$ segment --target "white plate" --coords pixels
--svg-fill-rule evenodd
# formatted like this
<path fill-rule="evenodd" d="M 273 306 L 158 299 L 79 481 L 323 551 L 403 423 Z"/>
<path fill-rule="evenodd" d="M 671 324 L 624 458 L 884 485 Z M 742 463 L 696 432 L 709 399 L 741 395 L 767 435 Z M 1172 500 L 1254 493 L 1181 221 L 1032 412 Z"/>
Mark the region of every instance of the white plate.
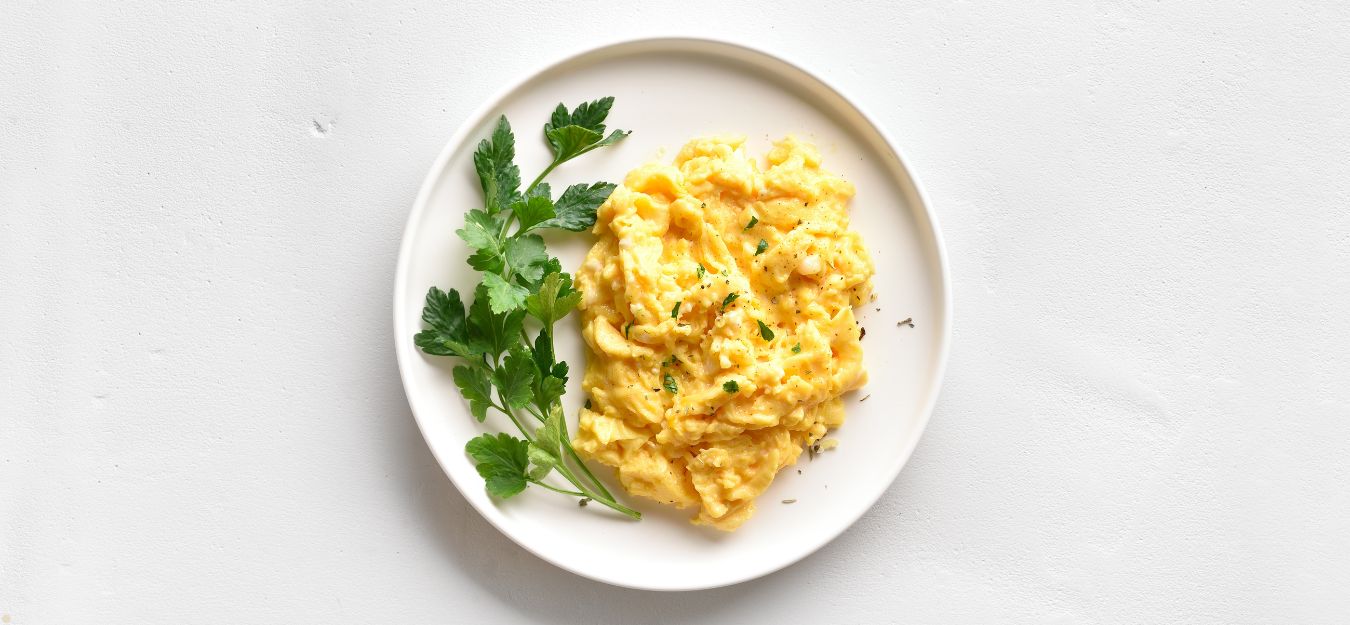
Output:
<path fill-rule="evenodd" d="M 431 169 L 409 217 L 398 263 L 393 311 L 397 357 L 410 406 L 433 454 L 466 499 L 490 522 L 524 548 L 569 571 L 615 585 L 654 590 L 691 590 L 734 584 L 778 570 L 815 551 L 855 522 L 889 486 L 914 449 L 936 400 L 949 343 L 951 305 L 946 263 L 937 227 L 917 185 L 882 132 L 850 102 L 810 73 L 770 54 L 730 43 L 671 37 L 618 43 L 580 53 L 535 73 L 485 104 L 455 133 Z M 555 190 L 575 182 L 622 181 L 627 170 L 655 158 L 670 159 L 685 141 L 697 135 L 732 132 L 748 136 L 750 154 L 763 155 L 771 140 L 792 132 L 815 142 L 824 153 L 824 166 L 856 184 L 857 194 L 851 205 L 852 226 L 862 233 L 876 265 L 876 302 L 859 310 L 870 385 L 847 400 L 847 422 L 832 435 L 840 441 L 838 449 L 784 470 L 760 500 L 757 514 L 734 534 L 689 524 L 690 513 L 625 496 L 626 501 L 643 512 L 645 519 L 635 523 L 595 505 L 579 510 L 575 500 L 534 488 L 506 502 L 492 501 L 463 449 L 465 442 L 486 429 L 515 432 L 504 418 L 475 423 L 450 377 L 451 359 L 425 356 L 413 344 L 424 296 L 431 285 L 471 292 L 477 279 L 464 262 L 469 250 L 452 232 L 462 225 L 465 211 L 482 205 L 470 154 L 498 115 L 505 113 L 513 124 L 523 179 L 532 179 L 550 160 L 541 127 L 558 101 L 571 105 L 607 95 L 617 98 L 607 125 L 634 131 L 622 144 L 590 153 L 557 169 L 549 178 Z M 574 316 L 560 326 L 559 351 L 574 371 L 565 404 L 572 425 L 583 398 L 579 386 L 585 355 Z M 592 237 L 584 233 L 550 240 L 550 248 L 570 271 L 578 267 Z M 612 484 L 612 470 L 596 468 Z M 911 316 L 916 327 L 897 326 Z"/>

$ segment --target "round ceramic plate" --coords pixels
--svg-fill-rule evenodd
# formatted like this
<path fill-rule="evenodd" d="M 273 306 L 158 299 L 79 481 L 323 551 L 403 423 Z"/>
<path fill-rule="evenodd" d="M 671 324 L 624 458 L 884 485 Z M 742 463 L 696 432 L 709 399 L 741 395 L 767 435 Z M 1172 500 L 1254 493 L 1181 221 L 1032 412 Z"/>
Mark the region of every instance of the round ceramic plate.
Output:
<path fill-rule="evenodd" d="M 691 590 L 733 584 L 773 572 L 812 553 L 854 523 L 892 483 L 920 437 L 937 396 L 949 342 L 951 307 L 946 265 L 939 233 L 918 186 L 885 136 L 855 105 L 814 75 L 774 55 L 730 43 L 670 37 L 613 44 L 574 55 L 537 72 L 492 99 L 465 121 L 432 167 L 408 219 L 397 270 L 393 311 L 397 357 L 411 409 L 435 457 L 466 499 L 493 525 L 526 549 L 569 571 L 611 584 L 653 590 Z M 758 502 L 758 512 L 734 534 L 690 524 L 691 511 L 673 509 L 623 494 L 622 498 L 645 514 L 637 523 L 597 505 L 579 509 L 576 500 L 533 488 L 508 501 L 493 501 L 464 451 L 465 442 L 484 431 L 515 431 L 509 422 L 495 414 L 483 425 L 474 421 L 451 379 L 452 359 L 423 355 L 413 344 L 426 291 L 432 285 L 472 292 L 477 277 L 465 263 L 469 250 L 454 234 L 468 210 L 482 205 L 471 154 L 499 114 L 508 115 L 517 136 L 517 160 L 526 181 L 550 161 L 541 128 L 557 103 L 573 104 L 605 96 L 616 97 L 607 125 L 633 131 L 619 146 L 598 150 L 556 169 L 548 179 L 556 190 L 573 183 L 603 180 L 620 183 L 628 170 L 657 158 L 668 162 L 689 138 L 721 132 L 746 135 L 749 154 L 763 156 L 773 140 L 791 133 L 814 142 L 823 151 L 823 166 L 856 184 L 857 193 L 850 206 L 852 227 L 862 233 L 876 266 L 875 301 L 856 311 L 867 334 L 862 344 L 871 382 L 846 398 L 847 422 L 832 434 L 840 446 L 784 470 Z M 575 314 L 560 324 L 558 350 L 575 372 L 564 404 L 572 426 L 583 398 L 578 384 L 586 360 Z M 574 272 L 592 241 L 589 232 L 551 238 L 550 249 Z M 613 486 L 613 471 L 597 465 L 596 471 Z"/>

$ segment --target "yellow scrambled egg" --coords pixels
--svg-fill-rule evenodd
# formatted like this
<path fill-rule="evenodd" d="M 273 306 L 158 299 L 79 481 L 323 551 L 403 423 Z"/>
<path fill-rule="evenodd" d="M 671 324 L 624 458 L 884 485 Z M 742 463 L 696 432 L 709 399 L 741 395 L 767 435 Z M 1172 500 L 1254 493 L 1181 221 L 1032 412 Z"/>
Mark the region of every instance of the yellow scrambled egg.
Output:
<path fill-rule="evenodd" d="M 870 299 L 873 266 L 858 234 L 849 230 L 845 206 L 855 191 L 850 183 L 821 169 L 818 150 L 790 137 L 774 144 L 765 168 L 744 153 L 740 136 L 696 139 L 685 145 L 672 165 L 649 164 L 632 171 L 600 208 L 594 231 L 598 238 L 576 278 L 584 294 L 581 323 L 590 354 L 582 383 L 591 400 L 581 414 L 575 447 L 585 455 L 614 467 L 628 492 L 680 507 L 698 506 L 694 522 L 734 530 L 754 513 L 754 499 L 768 488 L 778 471 L 796 462 L 803 450 L 845 419 L 840 395 L 865 383 L 859 330 L 852 308 Z"/>

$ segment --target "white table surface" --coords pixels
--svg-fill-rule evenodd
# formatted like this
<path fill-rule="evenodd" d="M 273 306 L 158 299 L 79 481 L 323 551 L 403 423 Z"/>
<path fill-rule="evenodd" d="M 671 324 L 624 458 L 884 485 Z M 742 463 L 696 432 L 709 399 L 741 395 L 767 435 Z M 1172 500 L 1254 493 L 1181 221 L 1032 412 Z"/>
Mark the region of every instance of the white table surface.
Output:
<path fill-rule="evenodd" d="M 546 9 L 522 2 L 335 3 L 309 0 L 283 3 L 4 3 L 0 26 L 0 622 L 16 624 L 157 623 L 1345 623 L 1350 600 L 1350 5 L 1333 2 L 1000 3 L 874 2 L 845 11 L 823 1 L 757 6 L 690 0 L 665 8 L 615 1 Z M 871 111 L 902 145 L 942 220 L 955 282 L 955 336 L 946 387 L 926 436 L 890 493 L 847 534 L 797 566 L 740 586 L 694 594 L 656 594 L 610 588 L 560 571 L 514 546 L 468 508 L 429 455 L 408 412 L 391 352 L 391 284 L 401 229 L 420 180 L 444 141 L 470 110 L 513 78 L 570 49 L 637 34 L 710 34 L 758 45 L 818 69 Z"/>

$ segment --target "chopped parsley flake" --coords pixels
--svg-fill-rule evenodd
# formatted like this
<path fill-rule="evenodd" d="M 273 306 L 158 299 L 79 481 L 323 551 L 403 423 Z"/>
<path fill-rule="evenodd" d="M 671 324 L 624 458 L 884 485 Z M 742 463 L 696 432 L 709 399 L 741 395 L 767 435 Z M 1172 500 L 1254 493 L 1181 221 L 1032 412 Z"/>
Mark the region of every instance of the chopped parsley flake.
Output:
<path fill-rule="evenodd" d="M 752 217 L 742 231 L 747 231 L 754 227 L 759 221 L 757 217 L 752 215 Z"/>
<path fill-rule="evenodd" d="M 756 250 L 754 255 L 757 256 L 763 254 L 767 249 L 768 245 L 765 239 L 761 239 L 757 245 Z"/>
<path fill-rule="evenodd" d="M 672 310 L 671 314 L 671 318 L 677 318 L 682 304 L 682 300 L 676 302 Z"/>
<path fill-rule="evenodd" d="M 665 390 L 673 394 L 678 393 L 678 388 L 675 378 L 669 373 L 665 373 L 663 377 L 663 386 Z"/>
<path fill-rule="evenodd" d="M 796 343 L 791 349 L 792 353 L 796 354 L 801 352 L 802 351 L 802 347 L 800 343 Z"/>
<path fill-rule="evenodd" d="M 738 383 L 734 380 L 727 380 L 722 386 L 725 392 L 730 393 L 736 393 L 739 391 L 739 387 Z"/>
<path fill-rule="evenodd" d="M 771 341 L 774 337 L 773 331 L 761 320 L 756 320 L 758 325 L 761 337 L 766 341 Z"/>
<path fill-rule="evenodd" d="M 735 301 L 739 297 L 739 293 L 733 292 L 726 296 L 721 305 L 721 309 L 724 311 L 726 307 Z"/>

